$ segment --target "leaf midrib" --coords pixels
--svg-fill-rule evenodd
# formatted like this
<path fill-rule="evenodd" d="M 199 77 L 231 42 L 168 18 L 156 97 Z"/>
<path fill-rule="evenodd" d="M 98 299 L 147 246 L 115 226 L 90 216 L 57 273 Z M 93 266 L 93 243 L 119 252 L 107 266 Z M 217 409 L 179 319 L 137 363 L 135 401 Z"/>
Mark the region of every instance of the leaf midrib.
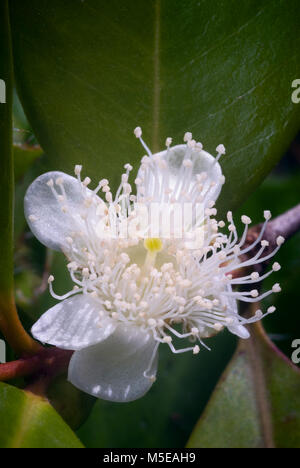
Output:
<path fill-rule="evenodd" d="M 159 129 L 160 107 L 160 56 L 161 22 L 161 4 L 160 0 L 156 0 L 154 7 L 154 49 L 153 64 L 154 68 L 153 83 L 153 126 L 152 147 L 153 151 L 157 152 L 159 148 Z"/>
<path fill-rule="evenodd" d="M 30 394 L 28 398 L 24 397 L 24 402 L 23 409 L 20 413 L 20 418 L 17 425 L 14 437 L 11 439 L 10 448 L 18 448 L 22 447 L 25 437 L 29 430 L 31 425 L 33 425 L 33 421 L 38 418 L 41 407 L 41 402 L 37 401 L 39 399 L 32 396 Z"/>
<path fill-rule="evenodd" d="M 244 342 L 242 346 L 245 348 L 249 358 L 250 368 L 252 373 L 254 388 L 256 399 L 258 416 L 260 423 L 264 446 L 264 448 L 275 448 L 275 445 L 273 435 L 273 428 L 271 408 L 269 401 L 267 385 L 264 373 L 264 367 L 262 358 L 261 347 L 259 341 L 259 330 L 257 324 L 255 324 L 252 331 L 250 338 Z"/>

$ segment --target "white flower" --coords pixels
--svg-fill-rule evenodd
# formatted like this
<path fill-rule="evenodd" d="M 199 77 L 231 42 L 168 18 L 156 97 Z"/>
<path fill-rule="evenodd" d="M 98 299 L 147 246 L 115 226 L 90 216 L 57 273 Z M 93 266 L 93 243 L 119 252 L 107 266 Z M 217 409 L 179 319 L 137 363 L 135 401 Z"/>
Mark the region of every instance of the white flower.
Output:
<path fill-rule="evenodd" d="M 267 246 L 263 236 L 270 213 L 265 211 L 265 223 L 257 240 L 250 246 L 244 246 L 250 219 L 244 215 L 245 229 L 240 242 L 230 213 L 228 213 L 228 234 L 218 231 L 225 227 L 225 222 L 216 222 L 214 203 L 224 182 L 218 159 L 226 151 L 222 145 L 217 146 L 217 159 L 203 151 L 202 145 L 193 141 L 190 133 L 185 134 L 186 145 L 170 147 L 171 139 L 166 140 L 167 150 L 153 156 L 141 138 L 141 131 L 138 127 L 135 132 L 149 154 L 144 157 L 136 181 L 136 195 L 132 195 L 132 189 L 128 181 L 131 165 L 126 165 L 117 194 L 113 197 L 106 179 L 101 180 L 95 190 L 88 189 L 90 178 L 81 180 L 81 166 L 74 167 L 77 178 L 58 172 L 47 173 L 37 178 L 29 188 L 25 198 L 25 211 L 28 222 L 35 236 L 48 247 L 63 251 L 69 260 L 68 268 L 75 287 L 63 296 L 57 296 L 52 289 L 53 276 L 49 277 L 50 293 L 61 302 L 45 313 L 32 328 L 33 335 L 42 342 L 74 351 L 69 368 L 69 379 L 75 386 L 99 398 L 121 402 L 134 400 L 145 394 L 155 380 L 158 358 L 159 343 L 166 343 L 175 354 L 191 350 L 196 355 L 200 350 L 199 344 L 205 346 L 202 340 L 226 327 L 233 333 L 245 339 L 250 335 L 245 325 L 264 317 L 260 310 L 253 318 L 245 319 L 238 314 L 237 301 L 255 302 L 281 288 L 275 284 L 272 290 L 260 295 L 256 289 L 236 293 L 231 288 L 236 285 L 258 283 L 271 273 L 260 276 L 255 272 L 236 279 L 232 274 L 237 268 L 249 267 L 265 260 L 275 254 L 284 238 L 278 237 L 278 248 L 270 254 L 263 255 Z M 141 215 L 137 206 L 148 207 L 154 203 L 159 206 L 159 223 L 163 222 L 165 204 L 182 206 L 187 202 L 203 206 L 204 210 L 193 218 L 187 229 L 180 229 L 181 236 L 175 236 L 176 218 L 172 217 L 170 237 L 149 237 L 153 222 L 141 230 Z M 172 342 L 174 336 L 191 341 L 191 346 L 176 349 Z M 190 247 L 190 240 L 198 229 L 201 234 L 196 249 Z M 253 259 L 241 262 L 240 256 L 252 249 L 254 253 Z M 265 315 L 276 310 L 271 306 Z M 135 229 L 128 229 L 128 223 L 133 225 Z M 275 263 L 271 272 L 280 266 Z"/>

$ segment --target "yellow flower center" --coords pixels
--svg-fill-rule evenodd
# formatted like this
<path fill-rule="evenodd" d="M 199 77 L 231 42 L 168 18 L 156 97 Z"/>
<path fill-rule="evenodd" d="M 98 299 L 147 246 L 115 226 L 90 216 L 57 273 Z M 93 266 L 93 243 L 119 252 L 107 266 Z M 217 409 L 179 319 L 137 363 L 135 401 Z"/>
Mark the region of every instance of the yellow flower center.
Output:
<path fill-rule="evenodd" d="M 148 251 L 150 253 L 156 254 L 156 253 L 161 251 L 163 247 L 163 244 L 160 238 L 148 238 L 144 240 L 144 246 Z"/>

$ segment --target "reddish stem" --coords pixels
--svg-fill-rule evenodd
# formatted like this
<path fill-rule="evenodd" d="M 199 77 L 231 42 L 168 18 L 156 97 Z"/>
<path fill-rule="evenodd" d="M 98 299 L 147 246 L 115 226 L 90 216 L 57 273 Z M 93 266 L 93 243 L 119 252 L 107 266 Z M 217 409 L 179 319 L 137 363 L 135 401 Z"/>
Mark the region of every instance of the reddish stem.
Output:
<path fill-rule="evenodd" d="M 273 251 L 277 247 L 276 240 L 278 236 L 282 236 L 287 240 L 300 230 L 300 203 L 294 207 L 270 221 L 267 226 L 263 238 L 269 242 L 269 247 L 265 249 L 265 254 L 267 255 Z M 260 233 L 263 224 L 253 226 L 249 231 L 245 243 L 245 247 L 252 244 L 256 240 Z M 262 274 L 270 260 L 269 261 L 260 263 L 252 267 L 260 274 Z M 247 267 L 245 272 L 243 269 L 238 269 L 229 273 L 235 278 L 248 274 Z M 253 251 L 251 251 L 247 254 L 241 256 L 241 260 L 245 261 L 261 248 L 260 242 Z"/>
<path fill-rule="evenodd" d="M 41 371 L 44 377 L 51 378 L 66 369 L 68 365 L 73 352 L 69 350 L 64 350 L 57 348 L 44 348 L 34 356 L 30 356 L 14 361 L 2 364 L 0 364 L 0 381 L 7 381 L 19 377 L 23 377 L 35 374 Z"/>

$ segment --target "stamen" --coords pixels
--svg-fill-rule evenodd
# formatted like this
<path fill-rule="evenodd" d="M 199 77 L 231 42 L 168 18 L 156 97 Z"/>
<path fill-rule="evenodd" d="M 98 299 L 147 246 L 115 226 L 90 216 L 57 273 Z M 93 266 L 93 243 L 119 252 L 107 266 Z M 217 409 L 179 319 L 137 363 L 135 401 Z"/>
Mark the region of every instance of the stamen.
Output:
<path fill-rule="evenodd" d="M 142 145 L 146 151 L 150 158 L 151 156 L 152 158 L 152 153 L 146 144 L 143 140 L 141 136 L 142 136 L 142 131 L 141 127 L 136 127 L 134 131 L 134 135 L 135 135 L 137 139 L 139 139 Z"/>

